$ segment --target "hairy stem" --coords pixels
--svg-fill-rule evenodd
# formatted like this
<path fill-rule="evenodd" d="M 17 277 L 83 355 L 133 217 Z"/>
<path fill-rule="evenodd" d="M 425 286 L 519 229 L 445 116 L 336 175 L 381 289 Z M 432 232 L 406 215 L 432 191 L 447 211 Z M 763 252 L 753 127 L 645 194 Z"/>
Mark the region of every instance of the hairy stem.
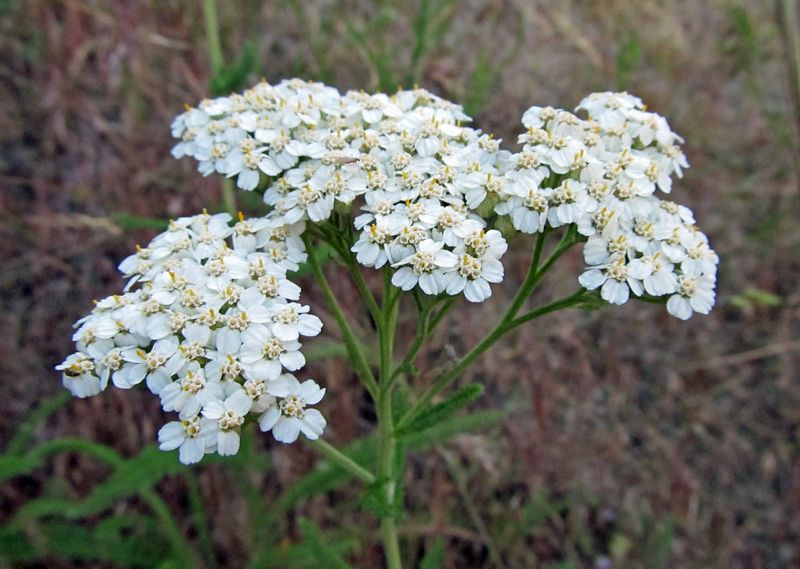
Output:
<path fill-rule="evenodd" d="M 375 476 L 370 472 L 352 459 L 322 439 L 313 440 L 305 439 L 306 443 L 320 453 L 325 459 L 349 472 L 356 478 L 368 484 L 375 483 Z"/>
<path fill-rule="evenodd" d="M 208 45 L 208 49 L 212 72 L 216 74 L 224 65 L 224 63 L 221 46 L 219 27 L 219 22 L 217 12 L 216 0 L 203 0 L 203 11 Z"/>
<path fill-rule="evenodd" d="M 442 307 L 438 311 L 434 313 L 434 305 L 420 311 L 417 333 L 401 362 L 395 369 L 391 377 L 390 382 L 394 382 L 413 365 L 414 360 L 424 344 L 458 300 L 458 297 L 452 297 L 445 300 Z"/>
<path fill-rule="evenodd" d="M 396 484 L 400 474 L 394 471 L 397 448 L 394 432 L 395 432 L 392 401 L 393 347 L 398 312 L 399 296 L 391 283 L 391 271 L 387 266 L 384 270 L 384 282 L 381 317 L 378 323 L 380 350 L 380 372 L 377 408 L 378 427 L 379 433 L 378 480 L 384 484 L 385 498 L 387 509 L 381 521 L 381 535 L 388 569 L 401 569 L 402 565 L 393 507 L 396 500 Z"/>
<path fill-rule="evenodd" d="M 349 355 L 357 374 L 374 400 L 378 394 L 378 386 L 358 340 L 355 336 L 341 307 L 338 302 L 318 262 L 312 241 L 304 234 L 303 239 L 305 244 L 309 262 L 312 272 L 321 289 L 326 302 L 333 313 L 341 331 Z"/>
<path fill-rule="evenodd" d="M 543 244 L 543 236 L 539 238 L 533 254 L 531 267 L 511 305 L 494 329 L 490 332 L 449 370 L 437 379 L 429 390 L 424 393 L 416 403 L 398 422 L 398 429 L 405 427 L 421 413 L 433 399 L 453 382 L 481 355 L 507 333 L 521 324 L 544 314 L 579 303 L 573 294 L 565 305 L 566 298 L 526 314 L 515 320 L 516 314 L 547 272 L 561 255 L 580 239 L 571 228 L 564 236 L 544 263 L 538 268 L 539 259 Z"/>

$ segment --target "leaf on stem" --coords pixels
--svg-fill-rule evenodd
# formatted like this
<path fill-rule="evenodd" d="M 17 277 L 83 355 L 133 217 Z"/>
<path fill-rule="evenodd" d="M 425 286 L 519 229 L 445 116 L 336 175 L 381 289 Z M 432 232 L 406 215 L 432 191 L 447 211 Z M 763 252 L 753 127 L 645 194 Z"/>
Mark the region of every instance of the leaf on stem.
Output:
<path fill-rule="evenodd" d="M 460 409 L 467 406 L 477 399 L 483 393 L 484 389 L 483 385 L 479 384 L 471 384 L 458 390 L 442 402 L 432 405 L 422 413 L 407 426 L 397 431 L 395 436 L 404 437 L 410 434 L 422 432 L 450 418 Z"/>
<path fill-rule="evenodd" d="M 353 569 L 353 567 L 342 558 L 339 553 L 324 541 L 321 531 L 311 521 L 302 517 L 299 521 L 300 530 L 309 548 L 310 553 L 314 556 L 317 562 L 321 564 L 319 566 L 332 569 Z"/>

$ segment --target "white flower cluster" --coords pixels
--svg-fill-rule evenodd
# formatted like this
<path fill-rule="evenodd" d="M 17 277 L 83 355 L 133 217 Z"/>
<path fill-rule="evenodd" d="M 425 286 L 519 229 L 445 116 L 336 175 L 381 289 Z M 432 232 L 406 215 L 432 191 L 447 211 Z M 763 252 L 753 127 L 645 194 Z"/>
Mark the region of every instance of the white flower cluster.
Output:
<path fill-rule="evenodd" d="M 206 453 L 235 454 L 239 449 L 239 432 L 248 414 L 256 418 L 262 431 L 271 431 L 278 441 L 293 442 L 301 432 L 311 440 L 319 437 L 327 424 L 318 410 L 307 407 L 320 401 L 325 392 L 311 379 L 301 383 L 291 374 L 305 365 L 299 337 L 318 335 L 323 323 L 298 301 L 301 289 L 286 278 L 286 271 L 296 269 L 306 256 L 299 236 L 304 223 L 286 224 L 274 217 L 246 220 L 242 217 L 232 226 L 230 214 L 203 214 L 172 221 L 168 230 L 121 263 L 120 270 L 130 279 L 125 293 L 100 300 L 90 315 L 76 322 L 76 351 L 59 366 L 65 387 L 77 397 L 96 395 L 110 383 L 125 390 L 143 382 L 159 399 L 164 410 L 177 412 L 179 420 L 166 424 L 158 433 L 162 450 L 179 449 L 181 462 L 197 463 Z"/>
<path fill-rule="evenodd" d="M 633 295 L 669 296 L 666 309 L 677 318 L 687 319 L 695 312 L 707 314 L 714 303 L 718 257 L 709 247 L 707 237 L 696 228 L 692 212 L 687 208 L 656 197 L 655 190 L 670 193 L 673 173 L 679 177 L 688 165 L 679 145 L 683 140 L 672 132 L 664 117 L 646 111 L 640 99 L 624 93 L 595 93 L 582 101 L 578 108 L 588 114 L 586 121 L 569 112 L 548 107 L 531 107 L 521 119 L 527 131 L 518 138 L 524 149 L 514 156 L 515 169 L 506 174 L 495 213 L 508 217 L 515 229 L 531 234 L 573 223 L 587 240 L 583 254 L 589 267 L 580 277 L 579 283 L 588 290 L 600 289 L 601 298 L 612 304 L 623 304 Z"/>
<path fill-rule="evenodd" d="M 469 301 L 479 302 L 491 296 L 489 284 L 502 281 L 503 269 L 500 259 L 508 246 L 499 231 L 487 229 L 487 222 L 477 211 L 486 198 L 500 193 L 504 175 L 512 168 L 511 153 L 501 150 L 498 141 L 460 123 L 469 119 L 458 106 L 420 89 L 401 91 L 392 96 L 351 91 L 344 95 L 322 84 L 291 80 L 272 86 L 263 82 L 242 94 L 208 100 L 178 116 L 173 125 L 173 134 L 181 140 L 172 151 L 177 158 L 186 155 L 197 158 L 202 174 L 215 172 L 236 178 L 238 187 L 249 191 L 265 185 L 264 200 L 289 225 L 305 219 L 315 223 L 326 222 L 335 210 L 346 211 L 356 198 L 361 198 L 363 213 L 355 218 L 355 228 L 359 233 L 351 247 L 360 264 L 378 269 L 388 263 L 397 269 L 391 282 L 406 291 L 418 286 L 424 294 L 464 294 Z"/>

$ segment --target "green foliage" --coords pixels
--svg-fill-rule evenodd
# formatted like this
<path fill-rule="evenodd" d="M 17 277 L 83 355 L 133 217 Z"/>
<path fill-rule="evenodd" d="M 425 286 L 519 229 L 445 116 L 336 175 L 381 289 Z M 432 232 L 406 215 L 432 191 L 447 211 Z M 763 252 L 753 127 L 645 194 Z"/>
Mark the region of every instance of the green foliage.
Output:
<path fill-rule="evenodd" d="M 397 13 L 395 9 L 389 6 L 383 6 L 375 18 L 362 26 L 358 26 L 351 20 L 345 20 L 350 39 L 363 53 L 373 68 L 378 78 L 378 90 L 385 92 L 393 92 L 399 87 L 392 65 L 390 53 L 385 44 L 385 29 L 397 19 Z"/>
<path fill-rule="evenodd" d="M 45 401 L 29 414 L 25 420 L 19 427 L 15 435 L 9 442 L 5 450 L 6 455 L 0 455 L 0 464 L 2 464 L 4 459 L 9 455 L 21 454 L 30 448 L 35 428 L 48 417 L 67 403 L 71 398 L 68 392 L 64 391 L 53 397 Z M 3 474 L 0 474 L 0 481 L 4 480 Z M 0 472 L 3 472 L 3 467 L 0 465 Z"/>
<path fill-rule="evenodd" d="M 409 69 L 405 80 L 410 86 L 420 81 L 422 67 L 425 57 L 432 47 L 432 43 L 440 39 L 448 27 L 452 16 L 455 12 L 454 8 L 457 2 L 453 0 L 438 1 L 434 0 L 420 0 L 419 7 L 412 23 L 412 28 L 414 36 L 414 42 Z"/>
<path fill-rule="evenodd" d="M 0 484 L 13 477 L 25 474 L 35 469 L 39 465 L 39 461 L 31 457 L 19 456 L 8 454 L 0 455 Z"/>
<path fill-rule="evenodd" d="M 749 310 L 759 306 L 770 307 L 778 306 L 782 304 L 783 298 L 771 292 L 756 288 L 747 288 L 742 293 L 730 296 L 729 303 L 743 310 Z"/>
<path fill-rule="evenodd" d="M 444 565 L 445 543 L 443 537 L 437 537 L 432 546 L 425 553 L 425 555 L 420 564 L 420 569 L 443 569 Z"/>
<path fill-rule="evenodd" d="M 255 45 L 251 41 L 244 45 L 241 53 L 237 59 L 231 64 L 223 65 L 218 68 L 210 79 L 209 85 L 210 91 L 213 95 L 226 95 L 232 92 L 241 90 L 248 82 L 251 76 L 257 69 L 259 64 Z"/>
<path fill-rule="evenodd" d="M 361 497 L 360 503 L 363 508 L 370 512 L 376 517 L 381 519 L 386 518 L 392 518 L 396 520 L 400 518 L 403 512 L 402 503 L 402 497 L 401 493 L 396 493 L 393 501 L 390 503 L 387 498 L 387 485 L 394 481 L 386 477 L 377 479 L 374 483 L 369 485 Z"/>
<path fill-rule="evenodd" d="M 616 59 L 616 67 L 618 87 L 621 89 L 626 89 L 628 85 L 630 75 L 638 66 L 641 59 L 641 45 L 638 36 L 632 32 L 618 47 Z"/>
<path fill-rule="evenodd" d="M 186 467 L 179 462 L 176 453 L 166 453 L 153 446 L 148 446 L 137 457 L 124 461 L 120 467 L 103 483 L 95 487 L 89 495 L 80 502 L 61 512 L 64 516 L 73 517 L 85 517 L 108 509 L 118 501 L 149 489 L 167 475 L 182 472 Z"/>
<path fill-rule="evenodd" d="M 524 519 L 524 526 L 531 529 L 540 527 L 550 520 L 561 516 L 568 511 L 572 503 L 572 499 L 567 497 L 561 498 L 555 498 L 546 491 L 540 490 L 533 494 L 529 503 L 525 506 L 523 511 Z"/>
<path fill-rule="evenodd" d="M 141 568 L 160 567 L 170 547 L 163 539 L 156 524 L 148 517 L 126 514 L 104 520 L 89 529 L 61 519 L 54 519 L 23 528 L 11 527 L 0 528 L 0 563 L 31 563 L 46 557 L 52 557 L 75 560 L 90 560 L 109 563 L 121 567 Z"/>
<path fill-rule="evenodd" d="M 576 569 L 576 566 L 570 561 L 564 560 L 544 565 L 544 569 Z"/>
<path fill-rule="evenodd" d="M 312 522 L 305 518 L 301 518 L 298 523 L 302 534 L 308 546 L 310 551 L 316 559 L 323 567 L 333 569 L 352 569 L 352 566 L 345 561 L 336 551 L 325 542 L 320 531 Z"/>
<path fill-rule="evenodd" d="M 165 230 L 169 224 L 169 220 L 165 219 L 141 217 L 130 213 L 116 213 L 111 216 L 114 223 L 124 230 L 141 229 L 149 229 L 161 231 Z"/>
<path fill-rule="evenodd" d="M 479 384 L 471 384 L 458 390 L 443 401 L 433 405 L 423 412 L 406 427 L 396 432 L 396 436 L 403 437 L 413 433 L 419 433 L 428 429 L 446 420 L 454 415 L 460 409 L 467 406 L 477 399 L 483 393 L 484 389 L 483 385 Z"/>
<path fill-rule="evenodd" d="M 478 114 L 488 100 L 497 81 L 497 71 L 490 58 L 482 51 L 478 56 L 472 71 L 468 78 L 465 90 L 464 107 L 465 112 L 472 117 Z"/>
<path fill-rule="evenodd" d="M 302 500 L 334 489 L 351 479 L 351 474 L 339 466 L 328 463 L 324 463 L 316 470 L 306 475 L 286 491 L 282 495 L 275 506 L 282 511 L 290 509 Z M 340 450 L 345 455 L 369 470 L 373 470 L 375 465 L 376 440 L 374 436 L 368 436 L 352 443 Z"/>
<path fill-rule="evenodd" d="M 506 413 L 504 410 L 487 410 L 451 418 L 431 427 L 424 432 L 410 433 L 404 437 L 404 441 L 409 449 L 418 450 L 428 448 L 453 436 L 469 432 L 480 431 L 496 424 L 504 418 Z"/>
<path fill-rule="evenodd" d="M 738 65 L 743 69 L 749 69 L 757 58 L 758 54 L 758 38 L 746 8 L 741 5 L 735 5 L 730 7 L 729 14 L 731 25 L 735 34 L 733 49 L 734 55 L 738 61 Z"/>
<path fill-rule="evenodd" d="M 315 247 L 315 253 L 319 263 L 323 266 L 330 261 L 334 250 L 332 246 L 327 243 L 322 243 Z M 306 262 L 299 265 L 298 271 L 291 272 L 294 276 L 299 278 L 307 276 L 311 274 L 312 270 L 308 262 Z"/>

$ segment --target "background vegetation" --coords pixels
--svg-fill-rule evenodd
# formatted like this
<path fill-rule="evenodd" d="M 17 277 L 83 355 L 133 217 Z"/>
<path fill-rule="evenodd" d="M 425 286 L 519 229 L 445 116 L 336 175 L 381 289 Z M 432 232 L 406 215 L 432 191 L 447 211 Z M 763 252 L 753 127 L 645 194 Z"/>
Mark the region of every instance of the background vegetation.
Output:
<path fill-rule="evenodd" d="M 624 88 L 640 96 L 684 135 L 691 168 L 673 193 L 691 206 L 721 257 L 718 307 L 712 315 L 680 323 L 654 307 L 638 304 L 592 313 L 566 312 L 521 330 L 478 364 L 463 382 L 482 381 L 488 386 L 468 419 L 474 434 L 449 437 L 448 425 L 407 443 L 417 447 L 404 495 L 412 513 L 401 522 L 406 557 L 423 567 L 588 568 L 800 568 L 800 291 L 800 183 L 797 3 L 789 0 L 636 1 L 416 0 L 394 4 L 355 0 L 225 1 L 218 10 L 223 61 L 211 61 L 202 4 L 173 0 L 1 0 L 0 13 L 0 375 L 0 567 L 317 567 L 380 567 L 377 527 L 357 486 L 302 445 L 281 446 L 266 436 L 250 436 L 240 457 L 187 469 L 152 446 L 163 419 L 149 394 L 113 390 L 91 400 L 67 400 L 53 367 L 70 350 L 70 323 L 90 309 L 90 302 L 121 288 L 116 263 L 163 225 L 162 217 L 189 214 L 221 201 L 219 181 L 200 177 L 192 160 L 172 160 L 168 124 L 186 103 L 255 82 L 299 76 L 345 88 L 386 89 L 417 83 L 464 105 L 479 126 L 514 143 L 521 113 L 533 103 L 572 108 L 588 91 Z M 375 420 L 350 370 L 330 343 L 319 342 L 310 372 L 327 386 L 328 438 L 358 454 Z M 455 311 L 424 357 L 427 370 L 443 365 L 480 337 L 496 312 L 492 303 Z M 559 286 L 572 287 L 582 262 L 576 250 L 542 292 L 555 295 Z M 509 258 L 504 296 L 522 280 L 524 251 Z M 344 288 L 336 292 L 357 311 L 357 296 Z M 323 313 L 317 291 L 309 284 L 307 300 Z"/>

